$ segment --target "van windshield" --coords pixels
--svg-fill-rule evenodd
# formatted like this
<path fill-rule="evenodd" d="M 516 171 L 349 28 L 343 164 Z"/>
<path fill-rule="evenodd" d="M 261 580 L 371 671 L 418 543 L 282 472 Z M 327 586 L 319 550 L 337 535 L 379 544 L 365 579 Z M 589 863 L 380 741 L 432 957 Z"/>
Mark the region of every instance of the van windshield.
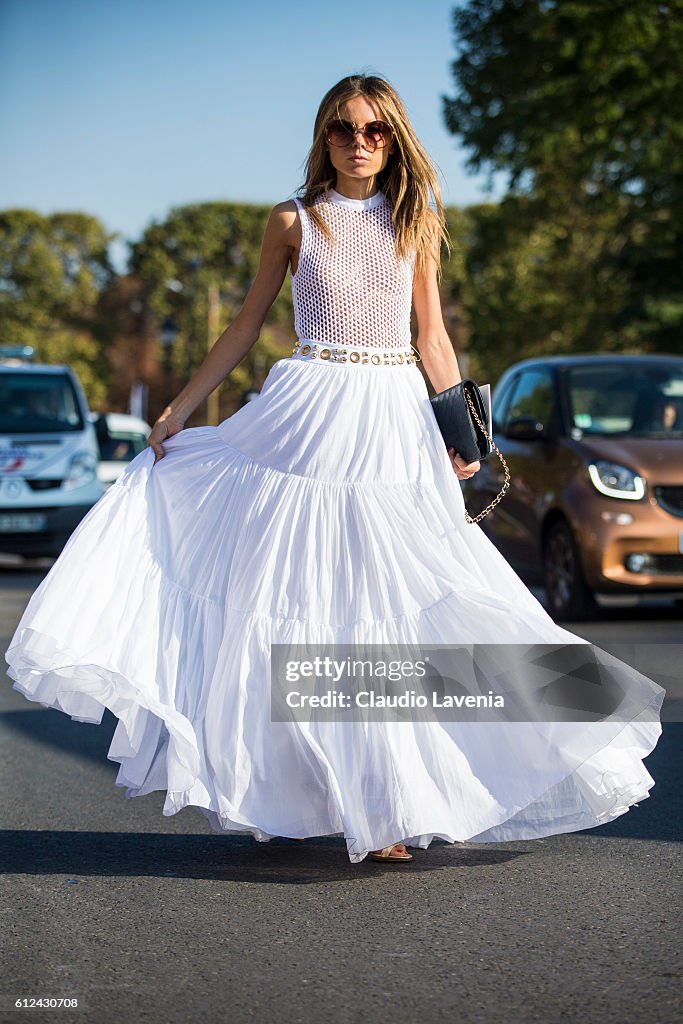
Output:
<path fill-rule="evenodd" d="M 0 434 L 83 431 L 84 425 L 73 385 L 67 374 L 45 374 L 18 371 L 0 372 Z"/>
<path fill-rule="evenodd" d="M 570 367 L 567 374 L 571 422 L 574 428 L 585 435 L 649 437 L 656 438 L 683 438 L 683 364 L 649 362 L 636 367 L 630 362 Z"/>

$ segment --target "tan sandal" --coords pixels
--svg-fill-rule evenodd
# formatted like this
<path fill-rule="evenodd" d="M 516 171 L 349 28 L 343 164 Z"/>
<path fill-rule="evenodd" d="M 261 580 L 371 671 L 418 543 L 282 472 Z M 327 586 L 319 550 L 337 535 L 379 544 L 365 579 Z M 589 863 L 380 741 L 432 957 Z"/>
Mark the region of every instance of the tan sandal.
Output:
<path fill-rule="evenodd" d="M 393 862 L 408 862 L 413 860 L 413 855 L 408 852 L 403 842 L 397 842 L 379 851 L 370 851 L 368 855 L 369 858 L 376 861 Z"/>

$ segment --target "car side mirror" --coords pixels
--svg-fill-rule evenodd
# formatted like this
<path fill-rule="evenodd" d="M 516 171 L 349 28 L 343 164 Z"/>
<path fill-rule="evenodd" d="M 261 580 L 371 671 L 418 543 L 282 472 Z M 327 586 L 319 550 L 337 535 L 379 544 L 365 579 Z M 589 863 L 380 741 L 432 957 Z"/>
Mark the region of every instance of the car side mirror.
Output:
<path fill-rule="evenodd" d="M 507 423 L 504 433 L 506 437 L 517 440 L 536 440 L 542 438 L 545 434 L 545 425 L 535 417 L 524 416 L 514 418 Z"/>

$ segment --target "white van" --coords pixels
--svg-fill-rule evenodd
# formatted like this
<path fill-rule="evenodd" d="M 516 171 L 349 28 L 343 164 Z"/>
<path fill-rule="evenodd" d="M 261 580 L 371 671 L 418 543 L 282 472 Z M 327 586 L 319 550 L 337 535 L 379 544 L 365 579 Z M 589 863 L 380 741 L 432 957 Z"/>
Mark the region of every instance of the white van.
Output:
<path fill-rule="evenodd" d="M 99 454 L 96 436 L 83 389 L 74 371 L 67 365 L 34 365 L 29 362 L 34 350 L 27 347 L 0 347 L 0 552 L 32 557 L 58 555 L 78 523 L 105 492 L 97 472 Z"/>

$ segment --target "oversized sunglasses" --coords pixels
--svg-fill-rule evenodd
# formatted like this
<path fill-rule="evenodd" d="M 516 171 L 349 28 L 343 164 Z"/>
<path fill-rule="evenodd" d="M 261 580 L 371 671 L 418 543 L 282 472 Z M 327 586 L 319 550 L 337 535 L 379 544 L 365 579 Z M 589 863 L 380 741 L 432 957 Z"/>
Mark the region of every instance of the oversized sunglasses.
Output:
<path fill-rule="evenodd" d="M 334 119 L 327 126 L 325 136 L 328 143 L 337 147 L 344 147 L 355 141 L 355 137 L 358 132 L 362 133 L 366 148 L 370 151 L 386 146 L 392 137 L 392 127 L 382 120 L 374 120 L 361 127 L 352 122 L 341 119 Z"/>

